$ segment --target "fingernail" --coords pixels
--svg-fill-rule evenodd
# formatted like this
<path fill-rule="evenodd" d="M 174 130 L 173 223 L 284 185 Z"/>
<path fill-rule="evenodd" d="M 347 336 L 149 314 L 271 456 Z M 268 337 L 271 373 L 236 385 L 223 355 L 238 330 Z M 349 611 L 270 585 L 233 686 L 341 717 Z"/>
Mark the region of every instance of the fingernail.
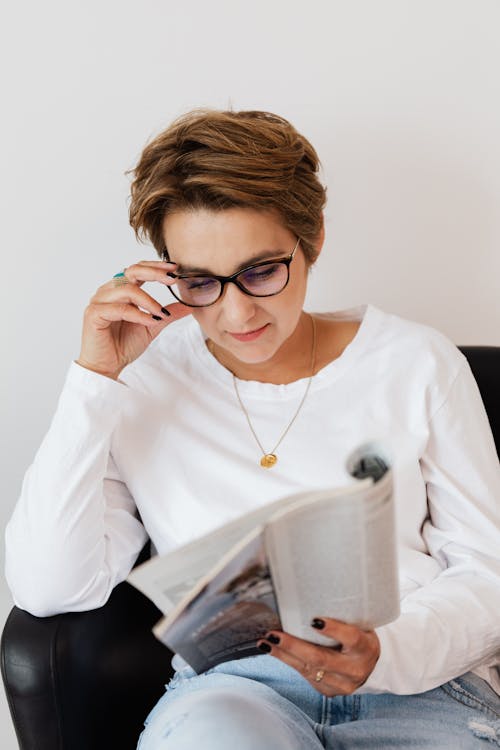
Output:
<path fill-rule="evenodd" d="M 176 278 L 175 274 L 174 274 L 171 272 L 166 272 L 166 275 L 172 278 Z"/>
<path fill-rule="evenodd" d="M 162 320 L 161 316 L 159 316 L 152 314 L 152 318 L 157 321 L 158 321 Z"/>
<path fill-rule="evenodd" d="M 319 618 L 314 618 L 311 623 L 311 626 L 317 629 L 323 629 L 325 626 L 325 621 Z"/>
<path fill-rule="evenodd" d="M 269 634 L 269 635 L 264 636 L 266 640 L 273 644 L 277 644 L 276 645 L 280 643 L 280 638 L 277 636 L 273 634 Z"/>
<path fill-rule="evenodd" d="M 166 308 L 162 307 L 161 309 L 162 313 L 168 317 L 172 315 L 171 314 Z"/>
<path fill-rule="evenodd" d="M 265 653 L 269 653 L 271 651 L 271 647 L 268 643 L 264 642 L 263 642 L 257 645 L 259 650 Z"/>

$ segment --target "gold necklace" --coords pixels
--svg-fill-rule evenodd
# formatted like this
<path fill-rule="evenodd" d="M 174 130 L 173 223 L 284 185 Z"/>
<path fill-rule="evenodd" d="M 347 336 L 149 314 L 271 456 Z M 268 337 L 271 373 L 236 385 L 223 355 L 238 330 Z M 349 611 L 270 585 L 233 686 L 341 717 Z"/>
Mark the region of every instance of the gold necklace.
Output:
<path fill-rule="evenodd" d="M 311 320 L 313 333 L 312 342 L 311 365 L 311 372 L 304 394 L 298 407 L 294 415 L 271 452 L 267 453 L 260 442 L 251 423 L 248 413 L 242 402 L 237 386 L 236 378 L 233 372 L 233 381 L 235 392 L 242 410 L 247 420 L 250 429 L 255 439 L 263 454 L 259 464 L 264 468 L 271 468 L 276 464 L 278 459 L 275 452 L 278 447 L 288 432 L 298 415 L 304 403 L 308 393 L 314 374 L 316 350 L 316 329 L 314 317 L 309 314 Z"/>

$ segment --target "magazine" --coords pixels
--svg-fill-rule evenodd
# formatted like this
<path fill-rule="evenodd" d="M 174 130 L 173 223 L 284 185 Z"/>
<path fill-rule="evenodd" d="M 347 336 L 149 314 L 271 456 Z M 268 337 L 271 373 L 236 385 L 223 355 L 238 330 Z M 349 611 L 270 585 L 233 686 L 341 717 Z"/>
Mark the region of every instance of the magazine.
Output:
<path fill-rule="evenodd" d="M 366 443 L 350 455 L 346 468 L 353 481 L 344 487 L 320 489 L 292 495 L 267 504 L 164 555 L 154 557 L 132 570 L 127 580 L 152 600 L 165 616 L 152 629 L 156 637 L 185 660 L 199 674 L 223 661 L 260 654 L 255 642 L 271 629 L 279 629 L 317 644 L 334 646 L 337 642 L 310 627 L 312 617 L 331 617 L 369 629 L 391 622 L 399 615 L 399 593 L 397 569 L 392 469 L 386 452 L 377 443 Z"/>

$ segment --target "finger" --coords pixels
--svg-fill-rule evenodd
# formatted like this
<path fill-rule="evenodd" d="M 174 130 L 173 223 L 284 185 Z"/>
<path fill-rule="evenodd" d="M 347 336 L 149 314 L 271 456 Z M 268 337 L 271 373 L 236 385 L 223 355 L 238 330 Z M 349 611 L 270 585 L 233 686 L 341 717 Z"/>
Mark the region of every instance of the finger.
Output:
<path fill-rule="evenodd" d="M 179 320 L 188 315 L 192 314 L 192 308 L 189 307 L 179 302 L 175 302 L 165 306 L 161 309 L 166 310 L 170 313 L 169 322 L 174 322 L 175 320 Z"/>
<path fill-rule="evenodd" d="M 163 319 L 157 321 L 153 321 L 156 324 L 149 326 L 150 332 L 152 339 L 156 338 L 162 331 L 172 323 L 192 313 L 192 309 L 178 302 L 177 302 L 170 305 L 166 308 L 170 314 L 167 320 Z"/>
<path fill-rule="evenodd" d="M 341 644 L 341 650 L 334 653 L 330 662 L 333 671 L 356 681 L 358 686 L 362 684 L 373 670 L 380 656 L 380 642 L 375 630 L 363 630 L 356 626 L 333 619 L 333 618 L 313 618 L 312 625 L 329 637 L 336 638 Z M 317 628 L 320 623 L 323 627 Z"/>
<path fill-rule="evenodd" d="M 353 652 L 346 654 L 340 652 L 337 648 L 315 644 L 281 631 L 273 631 L 266 635 L 266 639 L 273 647 L 273 656 L 277 645 L 276 640 L 279 639 L 279 647 L 281 651 L 291 654 L 295 658 L 307 665 L 316 666 L 348 680 L 359 680 L 364 673 L 365 665 L 365 657 L 369 652 Z"/>
<path fill-rule="evenodd" d="M 281 631 L 270 631 L 263 640 L 258 642 L 257 646 L 263 642 L 268 643 L 271 648 L 270 653 L 285 661 L 296 668 L 298 668 L 305 677 L 311 669 L 316 673 L 317 669 L 321 668 L 334 671 L 335 665 L 331 657 L 333 653 L 326 647 L 316 645 L 310 642 Z"/>
<path fill-rule="evenodd" d="M 121 302 L 133 304 L 152 314 L 159 316 L 165 315 L 165 311 L 166 307 L 162 306 L 158 301 L 136 284 L 128 283 L 123 285 L 115 287 L 106 285 L 100 289 L 96 295 L 92 298 L 91 303 L 108 303 Z"/>
<path fill-rule="evenodd" d="M 334 670 L 335 664 L 331 657 L 337 653 L 326 647 L 318 645 L 281 631 L 273 630 L 266 635 L 265 640 L 272 645 L 274 654 L 274 649 L 279 647 L 281 651 L 291 654 L 298 659 L 304 664 L 323 665 L 328 661 L 328 667 L 323 667 Z"/>
<path fill-rule="evenodd" d="M 316 630 L 320 630 L 323 635 L 330 637 L 340 642 L 342 653 L 348 653 L 352 651 L 361 650 L 369 642 L 368 633 L 374 631 L 365 631 L 354 625 L 331 618 L 323 617 L 317 617 L 312 620 L 312 625 Z"/>
<path fill-rule="evenodd" d="M 159 321 L 170 322 L 172 316 L 161 313 L 156 320 L 153 315 L 141 310 L 134 305 L 125 302 L 109 303 L 93 303 L 88 306 L 85 312 L 86 318 L 92 322 L 96 329 L 105 328 L 109 327 L 110 323 L 118 321 L 124 321 L 136 323 L 148 326 L 155 326 Z"/>
<path fill-rule="evenodd" d="M 102 286 L 114 288 L 123 286 L 129 284 L 133 284 L 140 287 L 146 282 L 152 282 L 157 281 L 166 285 L 170 285 L 175 283 L 175 279 L 170 278 L 167 274 L 175 270 L 177 264 L 168 261 L 141 261 L 124 269 L 124 276 L 112 278 Z"/>
<path fill-rule="evenodd" d="M 329 696 L 350 694 L 355 690 L 357 685 L 355 681 L 349 677 L 327 670 L 324 657 L 322 656 L 322 661 L 305 661 L 294 652 L 285 650 L 281 645 L 275 644 L 268 644 L 270 648 L 267 652 L 293 668 L 299 673 L 317 690 L 323 694 Z M 267 644 L 267 640 L 263 641 L 259 641 L 257 645 L 263 642 Z"/>
<path fill-rule="evenodd" d="M 261 640 L 256 643 L 258 648 L 265 644 L 262 650 L 279 659 L 295 669 L 305 677 L 308 670 L 307 666 L 303 659 L 298 656 L 292 651 L 287 651 L 278 645 L 269 643 L 267 640 Z"/>

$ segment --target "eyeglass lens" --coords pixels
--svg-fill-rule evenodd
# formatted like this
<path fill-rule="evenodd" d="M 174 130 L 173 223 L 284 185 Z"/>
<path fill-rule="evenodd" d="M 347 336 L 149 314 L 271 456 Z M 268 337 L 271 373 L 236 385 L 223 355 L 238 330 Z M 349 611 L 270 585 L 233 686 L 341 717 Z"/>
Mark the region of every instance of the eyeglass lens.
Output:
<path fill-rule="evenodd" d="M 288 269 L 286 263 L 267 263 L 241 272 L 236 278 L 240 286 L 252 296 L 269 296 L 279 293 L 286 285 L 288 278 Z M 202 306 L 211 304 L 217 300 L 221 292 L 221 282 L 217 279 L 209 277 L 191 277 L 177 280 L 173 288 L 176 297 L 188 305 Z"/>

